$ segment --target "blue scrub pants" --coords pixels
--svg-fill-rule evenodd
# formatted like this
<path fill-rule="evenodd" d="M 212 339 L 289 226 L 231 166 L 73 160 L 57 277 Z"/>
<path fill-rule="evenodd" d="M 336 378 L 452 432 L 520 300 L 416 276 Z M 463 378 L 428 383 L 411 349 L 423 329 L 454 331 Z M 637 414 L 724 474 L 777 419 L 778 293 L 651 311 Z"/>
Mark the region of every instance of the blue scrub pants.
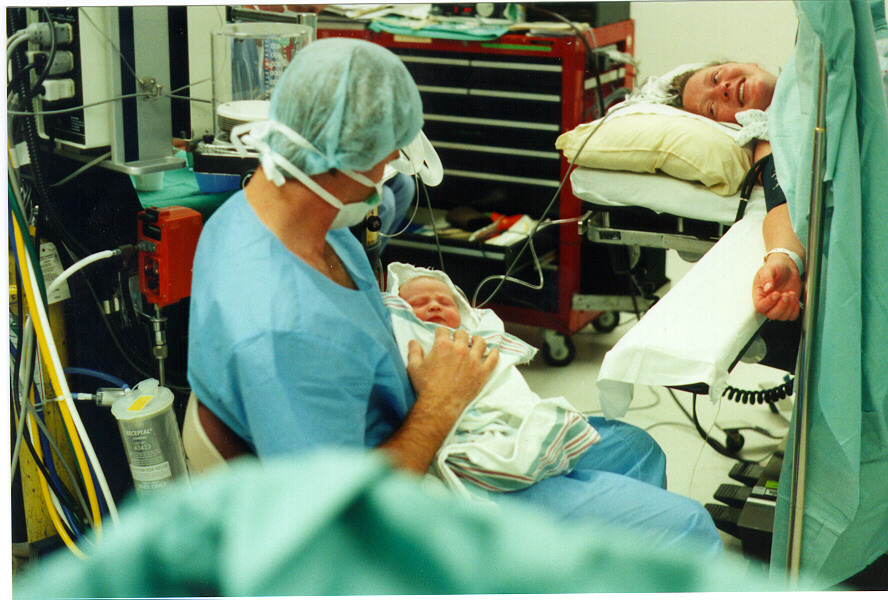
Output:
<path fill-rule="evenodd" d="M 653 439 L 642 429 L 619 421 L 593 417 L 588 421 L 601 434 L 601 441 L 586 452 L 570 474 L 548 478 L 526 489 L 500 496 L 529 503 L 545 511 L 567 520 L 597 521 L 611 528 L 624 528 L 639 533 L 644 542 L 653 546 L 679 549 L 685 547 L 710 555 L 721 555 L 723 548 L 718 532 L 707 510 L 695 500 L 666 491 L 665 455 Z"/>

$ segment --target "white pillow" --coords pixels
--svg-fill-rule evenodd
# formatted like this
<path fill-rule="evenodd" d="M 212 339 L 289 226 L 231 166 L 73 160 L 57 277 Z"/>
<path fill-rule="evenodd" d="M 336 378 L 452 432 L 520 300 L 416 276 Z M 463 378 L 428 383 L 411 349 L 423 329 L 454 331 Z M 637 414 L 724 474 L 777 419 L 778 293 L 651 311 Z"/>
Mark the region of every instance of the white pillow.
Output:
<path fill-rule="evenodd" d="M 571 162 L 582 145 L 582 151 L 576 161 L 577 165 L 591 168 L 648 173 L 661 172 L 680 179 L 701 182 L 716 194 L 727 196 L 736 194 L 746 174 L 752 165 L 751 149 L 739 146 L 734 139 L 735 130 L 728 124 L 718 123 L 673 107 L 659 105 L 649 110 L 642 106 L 623 111 L 612 112 L 583 146 L 583 142 L 602 120 L 584 124 L 559 136 L 555 144 Z"/>

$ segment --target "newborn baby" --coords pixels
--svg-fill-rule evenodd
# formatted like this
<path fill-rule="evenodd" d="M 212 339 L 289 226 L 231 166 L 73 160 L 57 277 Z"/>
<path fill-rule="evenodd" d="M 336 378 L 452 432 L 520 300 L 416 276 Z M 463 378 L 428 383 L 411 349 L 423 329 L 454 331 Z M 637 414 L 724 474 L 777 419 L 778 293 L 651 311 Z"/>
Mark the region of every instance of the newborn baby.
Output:
<path fill-rule="evenodd" d="M 583 453 L 600 439 L 598 433 L 578 411 L 562 397 L 542 399 L 529 388 L 516 366 L 530 361 L 537 351 L 516 337 L 506 333 L 502 321 L 489 309 L 473 309 L 465 297 L 443 272 L 393 262 L 388 269 L 388 291 L 384 298 L 402 358 L 406 361 L 408 341 L 418 340 L 426 352 L 430 352 L 436 328 L 443 327 L 464 329 L 472 335 L 479 335 L 500 353 L 498 365 L 484 388 L 463 413 L 435 456 L 430 471 L 452 489 L 470 496 L 484 495 L 483 490 L 494 492 L 519 490 L 545 478 L 570 471 Z"/>

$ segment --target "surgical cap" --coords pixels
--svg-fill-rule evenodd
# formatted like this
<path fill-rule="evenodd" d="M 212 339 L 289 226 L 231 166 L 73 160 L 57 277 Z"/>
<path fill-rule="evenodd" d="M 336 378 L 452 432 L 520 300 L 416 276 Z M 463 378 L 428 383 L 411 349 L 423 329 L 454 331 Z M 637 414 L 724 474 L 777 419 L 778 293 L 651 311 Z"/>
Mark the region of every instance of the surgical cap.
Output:
<path fill-rule="evenodd" d="M 271 98 L 269 117 L 299 133 L 318 149 L 321 154 L 297 147 L 280 134 L 272 132 L 267 139 L 270 147 L 310 176 L 334 169 L 369 170 L 395 150 L 407 145 L 419 133 L 423 124 L 421 99 L 415 83 L 403 63 L 390 51 L 374 43 L 350 38 L 327 38 L 310 44 L 297 53 L 277 84 Z"/>

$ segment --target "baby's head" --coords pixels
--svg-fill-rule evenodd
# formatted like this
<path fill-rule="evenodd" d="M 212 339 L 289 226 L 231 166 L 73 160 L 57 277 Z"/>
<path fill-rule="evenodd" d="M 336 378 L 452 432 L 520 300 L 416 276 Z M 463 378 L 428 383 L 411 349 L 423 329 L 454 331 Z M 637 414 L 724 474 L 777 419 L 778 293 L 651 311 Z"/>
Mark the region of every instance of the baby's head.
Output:
<path fill-rule="evenodd" d="M 408 281 L 399 287 L 399 296 L 409 303 L 417 317 L 422 321 L 435 323 L 453 328 L 459 327 L 461 319 L 458 307 L 452 292 L 446 284 L 438 279 L 428 276 L 419 276 Z"/>

